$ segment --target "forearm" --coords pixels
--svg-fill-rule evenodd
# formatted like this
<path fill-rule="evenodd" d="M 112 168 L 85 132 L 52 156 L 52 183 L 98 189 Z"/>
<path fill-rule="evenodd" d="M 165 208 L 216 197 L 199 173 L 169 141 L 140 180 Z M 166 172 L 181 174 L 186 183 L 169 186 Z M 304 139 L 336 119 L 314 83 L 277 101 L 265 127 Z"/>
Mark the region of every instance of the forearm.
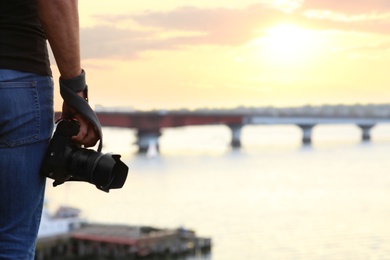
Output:
<path fill-rule="evenodd" d="M 39 12 L 39 17 L 55 58 L 62 79 L 67 79 L 79 76 L 81 72 L 80 57 L 79 19 L 78 14 L 78 0 L 36 0 Z"/>

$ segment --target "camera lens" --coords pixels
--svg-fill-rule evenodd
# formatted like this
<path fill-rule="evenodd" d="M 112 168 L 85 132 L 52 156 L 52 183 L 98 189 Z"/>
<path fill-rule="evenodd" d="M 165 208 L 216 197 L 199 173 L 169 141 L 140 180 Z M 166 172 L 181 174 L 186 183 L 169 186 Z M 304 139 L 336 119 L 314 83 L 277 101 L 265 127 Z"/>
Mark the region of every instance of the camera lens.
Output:
<path fill-rule="evenodd" d="M 99 153 L 92 150 L 78 148 L 80 149 L 74 149 L 69 159 L 68 164 L 70 168 L 69 170 L 72 174 L 72 178 L 76 180 L 85 181 L 94 184 L 97 188 L 107 192 L 111 189 L 116 189 L 122 187 L 127 177 L 128 167 L 124 163 L 120 161 L 120 155 L 106 154 Z"/>

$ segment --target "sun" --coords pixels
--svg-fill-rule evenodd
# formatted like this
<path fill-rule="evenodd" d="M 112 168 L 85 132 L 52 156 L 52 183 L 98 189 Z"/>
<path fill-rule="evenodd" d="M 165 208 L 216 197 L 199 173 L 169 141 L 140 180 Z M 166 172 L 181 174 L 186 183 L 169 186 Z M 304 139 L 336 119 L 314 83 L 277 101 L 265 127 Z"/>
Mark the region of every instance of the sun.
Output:
<path fill-rule="evenodd" d="M 315 35 L 312 31 L 290 24 L 280 24 L 266 30 L 266 35 L 262 39 L 262 47 L 269 60 L 277 64 L 292 65 L 298 65 L 308 60 L 314 53 L 317 44 Z"/>

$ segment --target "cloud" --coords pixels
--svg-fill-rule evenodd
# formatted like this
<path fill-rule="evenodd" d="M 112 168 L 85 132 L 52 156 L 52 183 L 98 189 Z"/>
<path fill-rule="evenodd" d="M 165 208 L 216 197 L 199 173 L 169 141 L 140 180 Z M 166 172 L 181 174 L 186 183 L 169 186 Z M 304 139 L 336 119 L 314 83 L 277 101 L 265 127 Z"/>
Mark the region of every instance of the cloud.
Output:
<path fill-rule="evenodd" d="M 325 1 L 321 0 L 306 0 L 301 6 L 299 10 L 306 18 L 309 18 L 310 25 L 315 29 L 329 30 L 352 31 L 366 33 L 386 34 L 390 33 L 390 1 L 386 0 L 329 0 Z"/>
<path fill-rule="evenodd" d="M 137 58 L 140 52 L 152 50 L 158 50 L 177 49 L 185 46 L 202 45 L 220 45 L 239 46 L 261 35 L 261 30 L 275 24 L 281 20 L 289 20 L 292 15 L 263 5 L 257 5 L 242 9 L 216 8 L 210 9 L 191 7 L 182 7 L 167 12 L 149 11 L 139 14 L 119 15 L 115 16 L 109 15 L 102 15 L 96 16 L 104 26 L 100 25 L 89 28 L 83 28 L 81 32 L 82 38 L 82 51 L 84 59 L 97 57 L 106 58 Z M 125 29 L 117 27 L 120 24 L 137 23 L 136 29 Z M 161 36 L 173 31 L 169 37 Z"/>
<path fill-rule="evenodd" d="M 213 39 L 217 38 L 226 44 L 235 43 L 241 40 L 248 40 L 248 37 L 252 37 L 254 31 L 266 28 L 276 23 L 293 22 L 310 27 L 314 29 L 347 30 L 352 29 L 358 31 L 379 33 L 377 32 L 388 33 L 390 26 L 390 1 L 386 0 L 372 0 L 368 1 L 356 0 L 330 0 L 326 1 L 322 0 L 306 0 L 301 3 L 301 7 L 295 11 L 286 13 L 267 4 L 258 4 L 249 6 L 243 9 L 238 9 L 220 8 L 208 9 L 192 7 L 183 7 L 172 10 L 168 12 L 153 12 L 149 11 L 139 15 L 134 15 L 127 17 L 142 26 L 149 26 L 169 30 L 173 29 L 182 30 L 193 30 L 205 32 L 211 36 L 214 35 L 218 37 L 211 37 L 208 39 Z"/>
<path fill-rule="evenodd" d="M 144 40 L 151 36 L 150 32 L 121 29 L 113 26 L 95 26 L 97 27 L 83 28 L 81 30 L 81 51 L 84 59 L 97 58 L 95 57 L 104 58 L 133 58 L 137 56 L 138 52 L 145 50 L 147 48 Z"/>
<path fill-rule="evenodd" d="M 354 14 L 365 14 L 374 12 L 378 13 L 389 12 L 390 10 L 390 1 L 386 0 L 305 0 L 301 7 L 302 9 L 311 10 L 315 9 L 316 10 L 323 10 L 342 13 L 351 15 Z"/>
<path fill-rule="evenodd" d="M 300 8 L 292 12 L 285 12 L 263 4 L 255 4 L 242 9 L 224 8 L 201 8 L 190 6 L 182 7 L 167 11 L 147 11 L 138 14 L 108 15 L 100 15 L 95 17 L 104 25 L 82 29 L 82 52 L 84 58 L 138 58 L 141 52 L 153 50 L 162 50 L 183 48 L 187 46 L 204 45 L 240 46 L 262 35 L 266 29 L 273 25 L 292 22 L 311 29 L 322 30 L 354 31 L 358 32 L 386 34 L 390 32 L 390 0 L 380 0 L 360 1 L 354 0 L 307 0 L 302 3 Z M 124 24 L 131 24 L 135 27 L 128 28 L 124 26 L 118 27 Z"/>

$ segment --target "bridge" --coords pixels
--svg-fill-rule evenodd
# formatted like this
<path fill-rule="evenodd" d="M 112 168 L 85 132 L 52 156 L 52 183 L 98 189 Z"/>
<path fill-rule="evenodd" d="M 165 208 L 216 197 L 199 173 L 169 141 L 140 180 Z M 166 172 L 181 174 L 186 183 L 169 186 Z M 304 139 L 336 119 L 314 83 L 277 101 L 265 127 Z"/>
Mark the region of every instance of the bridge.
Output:
<path fill-rule="evenodd" d="M 158 138 L 162 134 L 161 130 L 164 128 L 205 125 L 226 125 L 232 132 L 231 147 L 241 147 L 241 130 L 246 125 L 296 125 L 302 129 L 302 144 L 310 144 L 312 140 L 312 130 L 316 125 L 327 124 L 353 124 L 358 126 L 362 131 L 361 137 L 363 141 L 369 141 L 371 137 L 370 130 L 376 125 L 382 123 L 390 123 L 390 105 L 359 105 L 351 106 L 339 105 L 337 106 L 320 106 L 314 107 L 310 106 L 290 108 L 274 108 L 270 107 L 262 108 L 247 108 L 243 107 L 231 109 L 169 110 L 140 111 L 109 108 L 96 108 L 96 113 L 103 127 L 115 127 L 136 129 L 137 133 L 137 144 L 139 148 L 139 152 L 146 152 L 152 141 L 156 144 L 158 149 Z M 59 117 L 60 113 L 58 111 L 55 118 Z"/>

